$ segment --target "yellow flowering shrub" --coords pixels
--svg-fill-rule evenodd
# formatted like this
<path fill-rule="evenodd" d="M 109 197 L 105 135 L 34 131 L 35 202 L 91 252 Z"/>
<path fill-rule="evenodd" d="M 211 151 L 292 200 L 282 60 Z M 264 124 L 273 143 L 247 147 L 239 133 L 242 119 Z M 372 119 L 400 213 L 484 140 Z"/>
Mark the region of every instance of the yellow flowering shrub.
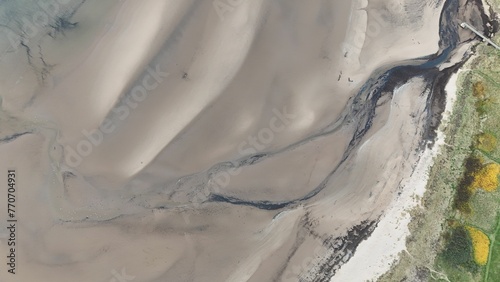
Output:
<path fill-rule="evenodd" d="M 480 265 L 484 265 L 487 263 L 489 252 L 490 241 L 487 235 L 485 234 L 480 230 L 476 228 L 469 226 L 468 225 L 467 229 L 470 235 L 473 244 L 473 248 L 474 258 L 475 262 Z"/>
<path fill-rule="evenodd" d="M 491 192 L 497 189 L 499 182 L 498 177 L 500 173 L 500 165 L 494 163 L 490 163 L 481 168 L 478 172 L 474 174 L 474 179 L 471 188 L 474 189 L 482 188 L 486 191 Z"/>

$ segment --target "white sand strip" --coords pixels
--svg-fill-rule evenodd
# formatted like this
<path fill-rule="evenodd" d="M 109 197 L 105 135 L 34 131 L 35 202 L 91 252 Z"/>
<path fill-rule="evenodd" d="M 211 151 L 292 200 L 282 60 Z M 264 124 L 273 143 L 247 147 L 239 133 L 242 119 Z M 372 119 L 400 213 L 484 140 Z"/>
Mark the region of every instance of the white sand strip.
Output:
<path fill-rule="evenodd" d="M 411 177 L 402 183 L 403 186 L 401 195 L 395 197 L 392 204 L 387 211 L 370 237 L 359 245 L 354 255 L 348 263 L 341 267 L 338 273 L 333 277 L 331 281 L 368 281 L 375 280 L 383 274 L 390 270 L 391 264 L 398 259 L 400 253 L 406 249 L 406 239 L 410 234 L 408 226 L 411 220 L 411 215 L 407 212 L 420 205 L 420 201 L 425 193 L 428 179 L 428 172 L 445 141 L 445 136 L 442 129 L 447 123 L 451 114 L 456 97 L 456 84 L 460 72 L 452 75 L 445 89 L 447 95 L 446 100 L 446 107 L 443 115 L 442 124 L 438 132 L 435 144 L 432 149 L 427 149 L 421 154 L 420 159 Z"/>

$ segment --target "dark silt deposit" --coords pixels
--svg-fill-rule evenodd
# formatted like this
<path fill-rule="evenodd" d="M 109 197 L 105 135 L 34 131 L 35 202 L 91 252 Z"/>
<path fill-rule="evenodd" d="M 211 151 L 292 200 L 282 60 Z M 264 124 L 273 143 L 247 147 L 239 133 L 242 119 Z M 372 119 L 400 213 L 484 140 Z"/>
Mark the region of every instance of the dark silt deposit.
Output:
<path fill-rule="evenodd" d="M 333 254 L 328 257 L 326 262 L 321 265 L 319 273 L 312 281 L 315 282 L 329 282 L 339 268 L 351 258 L 356 250 L 356 249 L 360 243 L 371 235 L 377 225 L 377 221 L 367 222 L 366 221 L 353 227 L 348 231 L 346 236 L 338 238 L 330 238 L 324 241 L 324 246 L 333 250 Z"/>

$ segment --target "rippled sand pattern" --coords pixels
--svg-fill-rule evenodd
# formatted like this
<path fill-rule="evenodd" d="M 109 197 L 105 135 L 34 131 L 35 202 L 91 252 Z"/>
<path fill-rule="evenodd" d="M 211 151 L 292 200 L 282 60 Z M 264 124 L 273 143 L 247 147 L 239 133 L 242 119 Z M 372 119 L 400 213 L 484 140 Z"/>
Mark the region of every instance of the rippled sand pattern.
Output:
<path fill-rule="evenodd" d="M 450 73 L 469 55 L 465 43 L 474 36 L 455 25 L 465 19 L 479 28 L 483 22 L 480 2 L 456 3 L 434 0 L 372 0 L 364 1 L 320 0 L 307 1 L 293 0 L 8 0 L 0 2 L 0 157 L 0 173 L 6 175 L 9 169 L 16 170 L 16 274 L 8 273 L 9 230 L 0 228 L 0 281 L 200 281 L 329 281 L 343 263 L 349 260 L 359 242 L 371 234 L 384 211 L 397 197 L 400 181 L 409 177 L 427 141 L 431 141 L 443 107 L 443 87 Z M 6 192 L 0 191 L 0 224 L 8 221 Z"/>

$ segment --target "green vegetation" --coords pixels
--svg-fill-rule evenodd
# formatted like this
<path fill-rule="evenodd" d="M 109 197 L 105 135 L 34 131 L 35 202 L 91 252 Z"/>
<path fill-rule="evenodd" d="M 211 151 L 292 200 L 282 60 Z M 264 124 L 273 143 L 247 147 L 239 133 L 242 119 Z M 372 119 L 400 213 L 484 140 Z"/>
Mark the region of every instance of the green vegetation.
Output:
<path fill-rule="evenodd" d="M 500 241 L 495 240 L 500 234 L 500 220 L 497 220 L 496 228 L 492 240 L 490 247 L 490 252 L 489 250 L 490 256 L 488 262 L 486 266 L 485 275 L 484 281 L 489 282 L 493 282 L 497 281 L 498 277 L 500 277 L 500 267 L 498 267 L 500 264 Z"/>
<path fill-rule="evenodd" d="M 473 248 L 471 239 L 467 231 L 463 226 L 459 226 L 452 229 L 445 235 L 447 242 L 446 247 L 442 254 L 443 259 L 447 263 L 452 267 L 460 268 L 464 268 L 468 271 L 475 272 L 477 271 L 477 267 L 474 261 L 473 256 Z"/>
<path fill-rule="evenodd" d="M 500 271 L 500 267 L 494 263 L 500 261 L 500 242 L 495 241 L 498 230 L 499 219 L 497 213 L 500 202 L 500 193 L 496 190 L 499 185 L 500 164 L 500 149 L 497 143 L 497 137 L 500 132 L 500 114 L 497 110 L 500 96 L 500 85 L 493 79 L 500 71 L 500 65 L 491 64 L 491 60 L 498 60 L 500 54 L 494 53 L 485 46 L 479 46 L 478 53 L 485 56 L 480 56 L 473 62 L 474 66 L 463 81 L 462 87 L 465 91 L 464 95 L 470 95 L 475 100 L 472 104 L 466 103 L 459 106 L 473 108 L 475 112 L 475 127 L 470 136 L 474 136 L 469 148 L 469 153 L 463 164 L 463 172 L 456 185 L 451 185 L 455 190 L 453 205 L 447 215 L 448 219 L 454 222 L 453 226 L 447 227 L 441 240 L 443 246 L 435 262 L 435 267 L 445 275 L 446 279 L 442 277 L 430 280 L 439 281 L 454 281 L 463 277 L 468 277 L 466 281 L 495 281 Z M 464 123 L 457 126 L 467 126 Z M 467 82 L 472 87 L 467 87 Z"/>

